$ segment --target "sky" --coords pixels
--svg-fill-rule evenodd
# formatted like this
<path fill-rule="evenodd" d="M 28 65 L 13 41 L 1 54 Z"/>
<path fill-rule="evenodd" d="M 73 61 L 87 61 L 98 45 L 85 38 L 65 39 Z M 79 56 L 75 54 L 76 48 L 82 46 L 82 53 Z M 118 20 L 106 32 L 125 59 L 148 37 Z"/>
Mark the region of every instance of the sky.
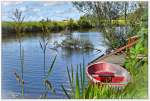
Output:
<path fill-rule="evenodd" d="M 83 14 L 84 13 L 79 12 L 73 5 L 70 1 L 10 1 L 4 1 L 0 4 L 2 4 L 1 9 L 2 17 L 2 21 L 12 21 L 11 17 L 13 12 L 14 12 L 16 8 L 22 11 L 24 16 L 25 16 L 25 21 L 39 21 L 44 18 L 48 18 L 47 17 L 52 20 L 56 20 L 59 21 L 68 19 L 73 18 L 71 19 L 76 19 L 76 20 L 80 18 Z"/>

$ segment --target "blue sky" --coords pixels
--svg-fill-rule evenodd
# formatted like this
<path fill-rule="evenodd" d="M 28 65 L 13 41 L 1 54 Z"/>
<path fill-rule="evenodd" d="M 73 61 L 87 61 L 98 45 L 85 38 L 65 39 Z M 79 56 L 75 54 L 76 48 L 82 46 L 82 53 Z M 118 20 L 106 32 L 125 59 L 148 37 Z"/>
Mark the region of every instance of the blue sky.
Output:
<path fill-rule="evenodd" d="M 25 15 L 25 21 L 38 21 L 44 18 L 48 18 L 47 17 L 52 20 L 60 20 L 58 21 L 71 18 L 75 19 L 79 19 L 81 15 L 83 15 L 84 14 L 80 12 L 74 7 L 73 7 L 72 3 L 68 1 L 56 1 L 58 2 L 54 1 L 18 1 L 14 2 L 16 1 L 10 2 L 6 1 L 5 3 L 3 0 L 2 5 L 2 21 L 11 21 L 10 16 L 11 18 L 12 14 L 15 10 L 17 8 L 22 11 L 23 11 L 23 15 Z"/>

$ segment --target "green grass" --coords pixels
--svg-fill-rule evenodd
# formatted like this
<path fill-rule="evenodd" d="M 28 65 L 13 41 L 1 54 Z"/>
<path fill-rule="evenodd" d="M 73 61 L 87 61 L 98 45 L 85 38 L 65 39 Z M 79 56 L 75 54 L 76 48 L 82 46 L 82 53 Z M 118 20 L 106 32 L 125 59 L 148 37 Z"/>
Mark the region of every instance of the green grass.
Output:
<path fill-rule="evenodd" d="M 78 25 L 78 21 L 74 20 L 68 20 L 66 21 L 48 21 L 46 25 L 48 28 L 48 30 L 52 32 L 64 30 L 68 29 L 69 30 L 73 30 L 80 29 L 81 27 L 83 28 L 85 27 L 82 27 L 82 23 L 81 26 Z M 38 22 L 34 21 L 31 21 L 27 22 L 23 22 L 22 25 L 23 29 L 24 27 L 24 32 L 43 32 L 40 30 L 42 30 L 41 26 L 41 22 L 37 21 Z M 15 32 L 14 30 L 15 30 L 14 28 L 15 22 L 2 22 L 2 32 L 5 33 L 10 34 L 8 33 Z M 93 26 L 87 26 L 88 28 L 91 27 L 90 28 Z"/>
<path fill-rule="evenodd" d="M 136 75 L 132 75 L 132 81 L 128 83 L 128 85 L 124 88 L 120 88 L 120 89 L 115 88 L 105 85 L 90 84 L 86 85 L 83 84 L 85 79 L 81 79 L 84 76 L 79 76 L 79 73 L 81 73 L 81 75 L 85 75 L 85 71 L 84 73 L 83 70 L 78 71 L 78 65 L 77 68 L 76 75 L 76 79 L 71 76 L 69 72 L 68 67 L 67 68 L 68 75 L 71 88 L 71 93 L 67 92 L 67 91 L 63 85 L 62 84 L 62 89 L 67 97 L 67 98 L 72 99 L 121 99 L 119 98 L 123 99 L 142 98 L 146 99 L 148 97 L 148 93 L 147 89 L 148 85 L 147 78 L 147 63 L 145 63 L 141 68 L 140 66 L 141 70 Z M 75 83 L 75 86 L 72 85 Z M 75 80 L 73 83 L 74 78 Z M 81 68 L 83 68 L 82 66 Z M 80 82 L 79 81 L 80 78 Z M 71 73 L 72 75 L 72 72 Z"/>
<path fill-rule="evenodd" d="M 70 73 L 68 68 L 67 66 L 67 71 L 71 89 L 71 93 L 67 92 L 67 89 L 66 91 L 64 87 L 62 84 L 62 89 L 65 93 L 65 94 L 68 98 L 77 99 L 147 99 L 148 97 L 148 62 L 147 58 L 138 59 L 137 56 L 137 54 L 144 54 L 144 56 L 148 56 L 147 49 L 149 49 L 145 46 L 147 45 L 145 41 L 148 41 L 145 39 L 144 41 L 142 37 L 139 42 L 132 48 L 130 50 L 128 54 L 129 54 L 124 64 L 124 67 L 127 69 L 131 76 L 131 80 L 127 85 L 126 87 L 118 88 L 111 87 L 106 85 L 103 85 L 91 84 L 89 81 L 88 85 L 85 85 L 85 65 L 81 65 L 81 64 L 76 66 L 77 70 L 76 71 L 76 75 L 73 75 L 74 71 L 73 72 L 73 68 L 71 65 L 71 69 Z M 144 32 L 147 33 L 147 32 L 148 31 Z M 77 68 L 81 67 L 80 68 L 80 69 Z M 76 78 L 73 77 L 77 76 L 76 77 Z M 142 32 L 144 33 L 143 30 Z M 71 75 L 72 73 L 72 77 Z"/>
<path fill-rule="evenodd" d="M 46 26 L 47 26 L 50 32 L 52 32 L 64 30 L 68 29 L 71 30 L 84 29 L 85 27 L 85 29 L 94 27 L 95 26 L 91 26 L 90 23 L 88 23 L 86 24 L 84 20 L 83 22 L 79 20 L 80 21 L 73 20 L 72 23 L 69 19 L 68 21 L 51 21 L 47 22 Z M 22 25 L 23 29 L 24 27 L 24 32 L 28 33 L 29 32 L 42 32 L 41 23 L 36 21 L 30 21 L 28 22 L 23 22 Z M 14 28 L 15 22 L 2 22 L 2 32 L 3 34 L 7 33 L 5 34 L 15 33 L 15 29 Z M 123 26 L 125 25 L 125 21 L 123 20 L 113 20 L 112 23 L 113 26 L 117 26 L 119 25 Z M 103 22 L 106 23 L 106 21 Z"/>

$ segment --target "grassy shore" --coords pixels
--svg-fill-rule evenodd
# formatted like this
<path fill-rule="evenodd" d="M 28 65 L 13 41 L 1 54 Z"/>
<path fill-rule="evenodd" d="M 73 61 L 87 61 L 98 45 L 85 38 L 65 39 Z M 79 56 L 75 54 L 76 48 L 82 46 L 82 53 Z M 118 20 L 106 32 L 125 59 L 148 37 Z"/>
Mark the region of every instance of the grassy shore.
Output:
<path fill-rule="evenodd" d="M 83 20 L 79 19 L 78 21 L 76 20 L 69 19 L 71 20 L 61 21 L 48 21 L 46 25 L 48 28 L 50 32 L 56 32 L 64 30 L 72 30 L 70 31 L 74 30 L 85 29 L 93 28 L 96 26 L 94 25 L 88 21 L 87 20 Z M 41 32 L 42 30 L 41 26 L 41 22 L 34 21 L 30 21 L 28 22 L 23 22 L 22 25 L 23 28 L 25 33 L 29 33 L 30 32 L 34 33 Z M 2 33 L 5 34 L 15 33 L 15 27 L 14 27 L 16 23 L 14 22 L 6 21 L 8 22 L 2 22 Z M 123 20 L 112 20 L 112 25 L 115 26 L 123 26 L 125 25 L 125 21 Z M 108 21 L 104 21 L 105 24 Z"/>
<path fill-rule="evenodd" d="M 81 29 L 90 28 L 94 27 L 87 21 L 83 22 L 76 21 L 71 19 L 70 20 L 64 21 L 48 21 L 46 25 L 46 26 L 50 32 L 57 32 L 63 30 L 74 30 Z M 40 21 L 36 22 L 38 21 L 32 21 L 28 22 L 24 22 L 22 23 L 22 27 L 24 30 L 23 32 L 27 33 L 30 32 L 36 33 L 37 32 L 41 32 L 42 30 L 41 23 Z M 15 27 L 14 27 L 16 23 L 14 22 L 2 22 L 2 33 L 4 34 L 15 33 Z"/>

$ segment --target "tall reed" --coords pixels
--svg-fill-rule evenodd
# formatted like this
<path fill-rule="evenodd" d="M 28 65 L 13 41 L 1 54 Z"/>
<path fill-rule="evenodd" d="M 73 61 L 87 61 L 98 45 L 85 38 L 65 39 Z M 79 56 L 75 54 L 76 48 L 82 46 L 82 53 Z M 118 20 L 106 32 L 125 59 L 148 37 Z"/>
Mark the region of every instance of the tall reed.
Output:
<path fill-rule="evenodd" d="M 15 26 L 16 36 L 19 43 L 19 48 L 20 52 L 18 53 L 20 53 L 20 57 L 21 71 L 21 83 L 20 81 L 21 85 L 21 93 L 23 97 L 24 95 L 24 49 L 22 45 L 23 39 L 22 40 L 23 32 L 23 27 L 22 26 L 25 16 L 24 17 L 22 11 L 19 11 L 17 8 L 14 13 L 13 11 L 13 15 L 10 17 L 15 23 L 14 28 Z"/>
<path fill-rule="evenodd" d="M 52 91 L 52 93 L 55 93 L 54 87 L 53 89 L 51 82 L 48 80 L 48 78 L 51 73 L 52 69 L 54 66 L 55 61 L 57 56 L 55 56 L 53 60 L 51 65 L 50 66 L 48 70 L 48 72 L 46 72 L 46 53 L 47 47 L 49 40 L 48 34 L 49 34 L 48 28 L 47 25 L 48 22 L 43 20 L 39 23 L 41 24 L 42 32 L 41 39 L 39 41 L 40 47 L 42 51 L 43 55 L 43 67 L 44 81 L 43 79 L 44 85 L 44 94 L 40 96 L 42 97 L 39 98 L 47 98 L 48 91 L 47 90 L 47 89 Z"/>
<path fill-rule="evenodd" d="M 85 81 L 85 69 L 84 58 L 83 60 L 83 64 L 77 65 L 76 75 L 74 75 L 74 69 L 72 68 L 74 68 L 72 64 L 71 65 L 71 71 L 70 73 L 69 69 L 67 65 L 67 72 L 69 80 L 71 91 L 71 93 L 68 93 L 64 86 L 62 84 L 61 87 L 62 89 L 65 94 L 69 99 L 72 98 L 78 98 L 76 99 L 83 98 L 85 95 L 85 86 L 86 88 Z"/>
<path fill-rule="evenodd" d="M 120 87 L 122 88 L 116 87 L 112 87 L 108 85 L 94 84 L 93 85 L 90 81 L 86 86 L 85 81 L 85 66 L 79 65 L 76 66 L 77 70 L 76 71 L 76 79 L 74 73 L 73 66 L 71 66 L 71 70 L 70 72 L 68 66 L 67 69 L 68 77 L 69 81 L 71 90 L 71 92 L 67 91 L 63 85 L 61 85 L 61 87 L 63 91 L 67 98 L 72 99 L 113 99 L 134 98 L 147 98 L 147 66 L 148 66 L 146 62 L 144 64 L 140 62 L 140 68 L 138 63 L 138 65 L 139 69 L 130 70 L 128 71 L 132 73 L 132 81 L 130 81 L 126 87 Z M 80 70 L 78 69 L 79 67 L 80 69 Z M 132 66 L 131 68 L 133 68 Z"/>

